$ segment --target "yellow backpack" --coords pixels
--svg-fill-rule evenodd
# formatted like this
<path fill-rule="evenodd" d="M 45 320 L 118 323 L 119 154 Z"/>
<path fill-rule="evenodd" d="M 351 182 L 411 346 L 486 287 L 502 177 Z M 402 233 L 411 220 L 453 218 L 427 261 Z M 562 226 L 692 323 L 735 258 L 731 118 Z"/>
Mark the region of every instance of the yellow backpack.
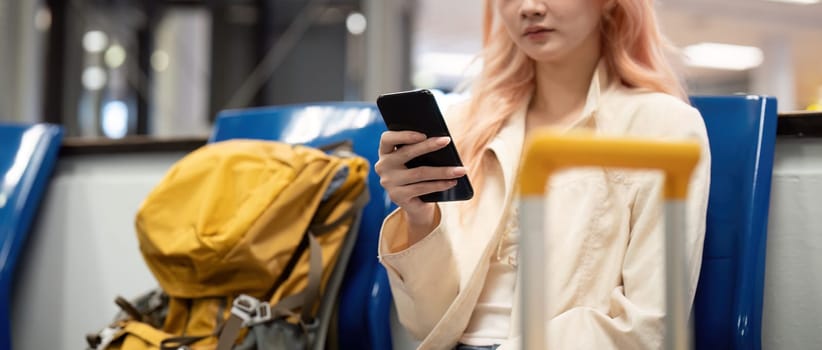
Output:
<path fill-rule="evenodd" d="M 87 338 L 92 349 L 218 349 L 307 348 L 318 344 L 318 304 L 334 298 L 323 297 L 333 270 L 345 269 L 334 265 L 342 254 L 346 260 L 356 235 L 360 211 L 367 201 L 367 161 L 352 154 L 329 154 L 317 149 L 269 141 L 234 140 L 205 145 L 177 162 L 144 201 L 137 214 L 136 225 L 141 253 L 161 288 L 131 302 L 119 297 L 116 302 L 124 310 L 110 326 Z"/>

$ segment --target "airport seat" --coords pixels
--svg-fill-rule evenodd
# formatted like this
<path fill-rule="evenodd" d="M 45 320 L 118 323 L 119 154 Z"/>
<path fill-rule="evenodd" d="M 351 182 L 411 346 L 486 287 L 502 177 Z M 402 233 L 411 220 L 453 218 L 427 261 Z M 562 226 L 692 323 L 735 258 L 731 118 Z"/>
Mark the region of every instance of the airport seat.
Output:
<path fill-rule="evenodd" d="M 695 349 L 760 349 L 764 275 L 768 216 L 777 120 L 776 100 L 771 97 L 738 95 L 734 96 L 696 96 L 691 99 L 693 104 L 701 113 L 706 124 L 712 157 L 711 182 L 703 260 L 694 306 Z"/>
<path fill-rule="evenodd" d="M 379 178 L 373 171 L 373 165 L 378 159 L 378 147 L 380 135 L 386 128 L 374 103 L 335 102 L 258 108 L 222 111 L 217 117 L 209 143 L 240 138 L 283 141 L 288 143 L 320 146 L 347 140 L 353 141 L 353 151 L 368 160 L 372 166 L 368 181 L 370 200 L 363 212 L 359 233 L 340 288 L 336 329 L 339 349 L 392 349 L 389 317 L 392 299 L 386 273 L 377 260 L 377 242 L 382 221 L 393 207 L 379 183 Z"/>
<path fill-rule="evenodd" d="M 46 124 L 24 125 L 0 123 L 0 349 L 11 349 L 11 289 L 14 280 L 16 264 L 21 254 L 30 228 L 48 183 L 57 158 L 62 138 L 62 127 Z"/>

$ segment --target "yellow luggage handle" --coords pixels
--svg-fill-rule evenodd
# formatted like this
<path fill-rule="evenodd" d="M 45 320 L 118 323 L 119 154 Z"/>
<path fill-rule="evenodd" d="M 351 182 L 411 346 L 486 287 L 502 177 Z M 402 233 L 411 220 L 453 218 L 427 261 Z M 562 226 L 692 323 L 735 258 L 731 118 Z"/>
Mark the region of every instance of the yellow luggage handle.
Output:
<path fill-rule="evenodd" d="M 685 199 L 690 177 L 700 157 L 700 144 L 694 141 L 669 142 L 662 141 L 603 137 L 585 133 L 575 133 L 559 135 L 550 131 L 535 131 L 527 144 L 519 177 L 520 194 L 525 196 L 545 194 L 547 179 L 555 172 L 564 168 L 592 166 L 643 169 L 656 169 L 663 170 L 666 176 L 665 187 L 665 199 Z"/>

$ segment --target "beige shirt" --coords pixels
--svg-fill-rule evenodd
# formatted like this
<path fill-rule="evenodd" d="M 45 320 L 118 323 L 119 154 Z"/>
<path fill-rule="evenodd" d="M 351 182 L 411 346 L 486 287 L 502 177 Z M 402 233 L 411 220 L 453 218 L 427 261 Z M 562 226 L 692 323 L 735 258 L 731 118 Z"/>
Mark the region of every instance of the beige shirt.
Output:
<path fill-rule="evenodd" d="M 662 348 L 664 307 L 664 253 L 663 203 L 661 199 L 662 177 L 658 172 L 588 168 L 562 171 L 551 178 L 547 202 L 548 262 L 544 269 L 549 287 L 546 330 L 550 349 L 657 349 Z M 396 211 L 386 218 L 380 237 L 379 256 L 387 271 L 400 322 L 416 337 L 422 340 L 419 349 L 449 349 L 455 346 L 465 331 L 483 288 L 492 255 L 507 225 L 506 216 L 512 207 L 514 182 L 523 145 L 526 108 L 524 104 L 488 146 L 484 155 L 486 182 L 476 198 L 477 206 L 471 217 L 460 219 L 460 208 L 465 202 L 439 202 L 442 218 L 438 226 L 422 240 L 400 252 L 390 252 L 396 236 L 408 227 Z M 604 69 L 600 67 L 592 80 L 579 127 L 588 128 L 599 134 L 662 139 L 697 139 L 703 144 L 703 155 L 692 178 L 686 205 L 686 253 L 692 302 L 700 271 L 709 183 L 710 158 L 704 124 L 698 110 L 669 95 L 632 89 L 608 81 Z M 515 291 L 509 338 L 499 349 L 519 349 L 519 291 Z M 460 114 L 457 110 L 447 116 L 450 120 Z"/>

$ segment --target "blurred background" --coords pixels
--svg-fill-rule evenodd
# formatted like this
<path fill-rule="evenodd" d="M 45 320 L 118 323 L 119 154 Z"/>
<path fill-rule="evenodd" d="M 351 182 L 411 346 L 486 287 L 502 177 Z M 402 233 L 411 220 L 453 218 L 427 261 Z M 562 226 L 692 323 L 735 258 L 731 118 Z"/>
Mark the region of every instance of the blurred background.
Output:
<path fill-rule="evenodd" d="M 318 101 L 374 100 L 379 93 L 421 87 L 451 91 L 482 64 L 473 59 L 480 47 L 481 0 L 7 0 L 0 0 L 0 120 L 31 122 L 43 121 L 63 124 L 69 137 L 117 139 L 142 135 L 159 138 L 206 137 L 215 114 L 222 109 Z M 822 94 L 822 5 L 819 0 L 657 0 L 662 30 L 681 51 L 683 69 L 691 94 L 757 93 L 777 96 L 781 112 L 820 108 Z"/>

